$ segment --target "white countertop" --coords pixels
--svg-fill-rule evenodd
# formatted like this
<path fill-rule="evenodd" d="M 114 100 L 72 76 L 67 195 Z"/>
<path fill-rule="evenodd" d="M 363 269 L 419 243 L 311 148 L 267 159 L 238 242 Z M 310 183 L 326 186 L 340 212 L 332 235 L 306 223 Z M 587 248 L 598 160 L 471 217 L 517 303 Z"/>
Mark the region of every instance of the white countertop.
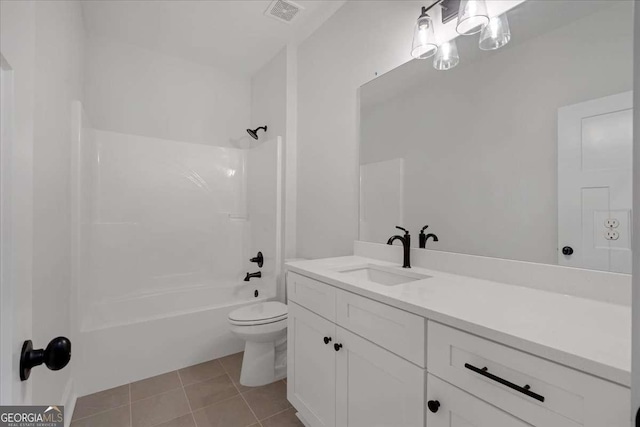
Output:
<path fill-rule="evenodd" d="M 292 262 L 287 264 L 289 270 L 330 284 L 337 287 L 413 313 L 438 322 L 449 325 L 628 387 L 631 381 L 631 307 L 539 290 L 415 267 L 409 271 L 432 277 L 393 286 L 387 286 L 356 278 L 337 271 L 367 264 L 397 267 L 402 274 L 401 265 L 357 256 L 342 257 Z"/>

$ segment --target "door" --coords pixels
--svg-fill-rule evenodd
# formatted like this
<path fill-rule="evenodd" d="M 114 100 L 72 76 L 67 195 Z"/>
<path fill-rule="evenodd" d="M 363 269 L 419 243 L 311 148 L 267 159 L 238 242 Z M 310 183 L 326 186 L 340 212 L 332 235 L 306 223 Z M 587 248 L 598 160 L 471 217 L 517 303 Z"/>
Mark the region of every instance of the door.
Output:
<path fill-rule="evenodd" d="M 289 400 L 311 427 L 335 427 L 336 352 L 334 349 L 336 326 L 325 319 L 289 301 L 288 327 L 287 370 L 287 396 Z"/>
<path fill-rule="evenodd" d="M 23 340 L 31 336 L 31 307 L 30 282 L 27 277 L 30 266 L 30 240 L 32 226 L 30 213 L 31 209 L 29 181 L 26 177 L 30 174 L 31 158 L 27 155 L 30 145 L 26 143 L 19 145 L 15 144 L 14 119 L 14 88 L 13 71 L 9 63 L 0 52 L 0 405 L 18 405 L 30 403 L 30 384 L 19 380 L 19 356 Z"/>
<path fill-rule="evenodd" d="M 427 382 L 427 397 L 429 406 L 427 412 L 427 427 L 531 427 L 532 425 L 521 420 L 447 383 L 432 375 L 428 375 Z M 544 427 L 560 427 L 548 425 Z"/>
<path fill-rule="evenodd" d="M 631 274 L 631 259 L 632 149 L 633 127 L 632 91 L 564 107 L 558 110 L 558 262 L 561 265 Z"/>
<path fill-rule="evenodd" d="M 424 394 L 425 370 L 386 350 L 342 328 L 337 327 L 337 343 L 341 346 L 337 352 L 336 383 L 336 425 L 340 427 L 424 427 L 425 417 Z"/>

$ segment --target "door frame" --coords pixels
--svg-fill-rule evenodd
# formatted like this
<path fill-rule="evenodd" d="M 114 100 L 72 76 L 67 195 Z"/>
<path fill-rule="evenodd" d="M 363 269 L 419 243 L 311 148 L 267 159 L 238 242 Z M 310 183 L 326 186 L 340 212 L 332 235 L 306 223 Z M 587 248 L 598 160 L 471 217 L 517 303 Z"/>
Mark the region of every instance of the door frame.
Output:
<path fill-rule="evenodd" d="M 640 240 L 635 233 L 632 243 L 632 359 L 631 382 L 632 390 L 631 397 L 632 425 L 640 426 L 640 295 Z M 634 121 L 633 162 L 633 216 L 633 226 L 634 230 L 640 230 L 640 72 L 640 10 L 638 2 L 634 2 Z"/>
<path fill-rule="evenodd" d="M 14 313 L 14 297 L 15 293 L 14 284 L 13 250 L 12 193 L 12 157 L 14 135 L 13 122 L 13 113 L 14 109 L 13 98 L 13 70 L 2 54 L 0 52 L 0 356 L 0 404 L 10 404 L 13 400 L 13 373 Z"/>

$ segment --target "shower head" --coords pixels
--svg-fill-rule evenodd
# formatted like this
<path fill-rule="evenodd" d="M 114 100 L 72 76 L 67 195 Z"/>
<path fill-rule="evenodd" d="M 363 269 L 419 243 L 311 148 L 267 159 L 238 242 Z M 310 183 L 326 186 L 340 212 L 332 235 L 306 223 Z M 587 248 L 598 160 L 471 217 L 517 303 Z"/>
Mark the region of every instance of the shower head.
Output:
<path fill-rule="evenodd" d="M 267 129 L 267 126 L 265 125 L 266 126 L 259 127 L 255 129 L 247 129 L 247 133 L 253 138 L 257 140 L 258 140 L 258 137 L 257 132 L 261 129 L 265 131 L 266 133 Z"/>

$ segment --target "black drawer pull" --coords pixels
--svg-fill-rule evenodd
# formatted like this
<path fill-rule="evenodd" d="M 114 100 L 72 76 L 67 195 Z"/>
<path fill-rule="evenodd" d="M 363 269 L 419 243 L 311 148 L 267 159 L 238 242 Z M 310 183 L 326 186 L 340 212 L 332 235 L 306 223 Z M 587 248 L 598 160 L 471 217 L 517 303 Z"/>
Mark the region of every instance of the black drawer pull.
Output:
<path fill-rule="evenodd" d="M 524 394 L 541 402 L 544 402 L 545 398 L 541 395 L 534 392 L 530 390 L 530 386 L 526 385 L 523 387 L 517 385 L 493 374 L 489 373 L 487 368 L 485 367 L 481 369 L 467 363 L 465 363 L 464 367 L 470 370 L 490 379 L 508 387 Z"/>

